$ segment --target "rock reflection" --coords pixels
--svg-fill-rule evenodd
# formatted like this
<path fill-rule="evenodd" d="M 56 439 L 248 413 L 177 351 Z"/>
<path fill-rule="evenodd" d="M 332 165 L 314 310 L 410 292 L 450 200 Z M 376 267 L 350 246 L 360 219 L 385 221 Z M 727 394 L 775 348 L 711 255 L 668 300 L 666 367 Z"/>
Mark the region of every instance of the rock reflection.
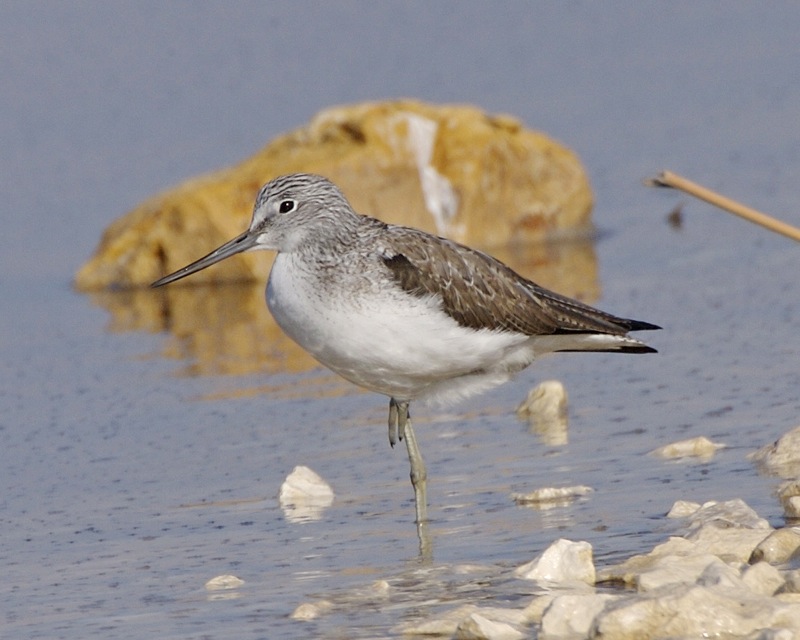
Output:
<path fill-rule="evenodd" d="M 173 286 L 157 290 L 135 289 L 113 292 L 98 292 L 90 294 L 93 301 L 111 313 L 110 331 L 166 331 L 170 334 L 160 354 L 166 359 L 186 361 L 186 365 L 178 371 L 179 375 L 242 375 L 260 372 L 274 373 L 281 372 L 297 373 L 313 369 L 317 363 L 279 329 L 266 308 L 263 284 L 244 283 L 227 285 Z"/>
<path fill-rule="evenodd" d="M 109 330 L 115 332 L 133 331 L 170 332 L 161 352 L 162 357 L 187 362 L 178 375 L 242 375 L 254 373 L 303 372 L 319 365 L 279 329 L 266 308 L 263 282 L 220 285 L 193 286 L 189 282 L 154 290 L 148 288 L 89 293 L 93 302 L 107 310 L 111 316 Z M 598 297 L 597 262 L 591 239 L 560 243 L 543 243 L 527 246 L 510 246 L 492 250 L 492 254 L 516 270 L 543 286 L 590 303 Z"/>

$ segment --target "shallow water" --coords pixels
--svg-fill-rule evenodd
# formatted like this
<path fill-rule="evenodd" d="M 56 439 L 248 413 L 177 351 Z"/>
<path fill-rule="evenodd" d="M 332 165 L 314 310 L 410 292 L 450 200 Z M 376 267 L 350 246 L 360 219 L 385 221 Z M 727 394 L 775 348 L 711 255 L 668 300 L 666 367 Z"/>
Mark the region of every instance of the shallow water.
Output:
<path fill-rule="evenodd" d="M 670 192 L 645 189 L 638 181 L 666 167 L 797 223 L 799 162 L 796 7 L 727 3 L 724 16 L 701 6 L 688 15 L 669 7 L 513 5 L 502 19 L 480 3 L 466 6 L 460 26 L 447 23 L 444 9 L 336 8 L 310 14 L 290 5 L 249 11 L 206 7 L 187 15 L 153 3 L 112 16 L 101 5 L 55 9 L 44 18 L 24 5 L 1 9 L 2 41 L 20 56 L 2 72 L 9 97 L 1 120 L 9 154 L 1 161 L 8 191 L 0 284 L 0 456 L 3 589 L 0 636 L 21 638 L 192 637 L 392 637 L 400 626 L 469 602 L 522 607 L 536 588 L 509 575 L 559 537 L 591 541 L 599 566 L 648 550 L 675 527 L 663 517 L 674 501 L 742 498 L 775 526 L 783 513 L 772 492 L 777 480 L 759 476 L 745 455 L 800 423 L 798 356 L 798 245 Z M 420 563 L 405 450 L 387 446 L 385 398 L 357 391 L 314 365 L 272 328 L 259 287 L 193 288 L 81 295 L 70 291 L 68 280 L 111 219 L 148 194 L 190 175 L 236 159 L 325 106 L 379 95 L 411 95 L 438 101 L 468 101 L 516 116 L 568 142 L 583 158 L 595 184 L 598 240 L 588 245 L 503 256 L 532 278 L 620 314 L 660 324 L 665 330 L 642 335 L 661 352 L 652 356 L 566 354 L 542 359 L 511 384 L 447 410 L 414 406 L 415 425 L 428 466 L 433 562 Z M 513 410 L 535 383 L 553 378 L 563 381 L 570 396 L 567 444 L 557 445 L 516 418 Z M 337 498 L 316 522 L 292 523 L 277 505 L 279 485 L 297 464 L 307 464 L 331 484 Z M 708 462 L 664 462 L 646 454 L 660 445 L 699 434 L 729 445 Z M 547 510 L 515 505 L 511 493 L 581 483 L 595 492 Z M 288 619 L 295 606 L 324 598 L 333 609 L 312 623 Z M 232 573 L 246 582 L 233 591 L 207 592 L 207 579 Z M 670 227 L 665 216 L 679 202 L 684 208 L 683 228 Z M 336 38 L 331 23 L 361 39 L 354 59 L 350 38 Z M 284 82 L 302 66 L 308 83 Z"/>

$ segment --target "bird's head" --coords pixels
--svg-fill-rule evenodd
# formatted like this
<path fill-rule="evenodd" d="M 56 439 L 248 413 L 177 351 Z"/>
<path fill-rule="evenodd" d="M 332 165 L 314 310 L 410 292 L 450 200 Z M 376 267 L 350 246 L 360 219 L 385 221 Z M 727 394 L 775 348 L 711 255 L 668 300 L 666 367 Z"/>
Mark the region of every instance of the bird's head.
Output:
<path fill-rule="evenodd" d="M 197 272 L 238 253 L 255 250 L 271 250 L 288 253 L 310 243 L 324 244 L 328 240 L 334 239 L 357 218 L 342 192 L 329 180 L 321 176 L 310 174 L 290 174 L 273 179 L 262 187 L 256 199 L 250 225 L 247 230 L 200 259 L 154 282 L 151 286 L 158 287 L 175 281 Z"/>

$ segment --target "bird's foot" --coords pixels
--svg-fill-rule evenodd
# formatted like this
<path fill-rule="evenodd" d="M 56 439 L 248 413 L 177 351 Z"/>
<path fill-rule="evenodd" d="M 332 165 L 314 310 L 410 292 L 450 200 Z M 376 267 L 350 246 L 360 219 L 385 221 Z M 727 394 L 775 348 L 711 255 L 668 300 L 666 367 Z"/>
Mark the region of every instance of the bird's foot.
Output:
<path fill-rule="evenodd" d="M 406 426 L 409 420 L 409 405 L 408 401 L 398 401 L 391 397 L 389 407 L 388 430 L 389 445 L 393 448 L 398 441 L 404 441 Z"/>
<path fill-rule="evenodd" d="M 388 436 L 390 445 L 393 449 L 396 444 L 398 436 L 398 407 L 396 401 L 391 397 L 389 407 L 388 430 Z"/>

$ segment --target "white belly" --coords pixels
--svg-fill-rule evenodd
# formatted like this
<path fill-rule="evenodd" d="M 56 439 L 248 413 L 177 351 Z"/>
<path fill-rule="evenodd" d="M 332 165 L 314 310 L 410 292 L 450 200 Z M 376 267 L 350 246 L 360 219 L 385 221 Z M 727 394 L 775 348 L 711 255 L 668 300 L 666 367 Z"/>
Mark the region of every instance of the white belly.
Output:
<path fill-rule="evenodd" d="M 525 336 L 508 332 L 476 331 L 462 327 L 440 310 L 433 300 L 416 297 L 391 288 L 358 290 L 349 296 L 324 291 L 291 265 L 291 257 L 278 254 L 267 287 L 267 303 L 278 324 L 293 339 L 323 364 L 357 385 L 400 399 L 432 398 L 446 401 L 481 391 L 501 383 L 533 360 L 533 342 Z"/>

